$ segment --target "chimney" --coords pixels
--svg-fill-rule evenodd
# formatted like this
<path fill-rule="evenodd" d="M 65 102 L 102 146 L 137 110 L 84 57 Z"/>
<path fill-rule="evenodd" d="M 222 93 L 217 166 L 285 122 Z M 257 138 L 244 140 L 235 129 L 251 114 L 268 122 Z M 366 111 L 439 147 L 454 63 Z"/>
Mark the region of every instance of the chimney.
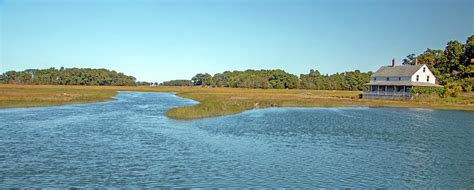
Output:
<path fill-rule="evenodd" d="M 418 60 L 416 56 L 415 61 L 415 65 L 418 65 Z"/>
<path fill-rule="evenodd" d="M 392 62 L 392 67 L 396 66 L 395 65 L 395 59 L 393 57 Z"/>

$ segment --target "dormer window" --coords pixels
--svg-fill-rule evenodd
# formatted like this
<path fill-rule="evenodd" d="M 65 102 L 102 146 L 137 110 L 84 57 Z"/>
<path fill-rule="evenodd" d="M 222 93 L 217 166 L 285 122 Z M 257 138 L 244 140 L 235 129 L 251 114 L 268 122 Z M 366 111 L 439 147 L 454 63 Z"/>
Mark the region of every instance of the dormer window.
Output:
<path fill-rule="evenodd" d="M 387 77 L 386 80 L 389 81 L 389 77 Z"/>
<path fill-rule="evenodd" d="M 423 72 L 427 71 L 426 70 L 425 66 L 424 68 L 423 66 Z"/>
<path fill-rule="evenodd" d="M 418 83 L 419 79 L 419 75 L 416 76 L 416 80 Z"/>
<path fill-rule="evenodd" d="M 429 82 L 429 76 L 427 76 L 427 82 Z"/>

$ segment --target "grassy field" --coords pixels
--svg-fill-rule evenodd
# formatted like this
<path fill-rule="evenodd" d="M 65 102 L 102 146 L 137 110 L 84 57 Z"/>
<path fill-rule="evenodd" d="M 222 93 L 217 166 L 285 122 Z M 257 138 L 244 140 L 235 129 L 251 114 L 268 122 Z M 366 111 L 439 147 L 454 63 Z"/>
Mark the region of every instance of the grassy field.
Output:
<path fill-rule="evenodd" d="M 474 93 L 464 93 L 461 97 L 451 98 L 427 98 L 409 101 L 393 100 L 367 100 L 358 98 L 361 92 L 353 91 L 300 90 L 274 89 L 269 90 L 255 89 L 217 88 L 187 87 L 119 87 L 79 86 L 50 86 L 28 85 L 0 85 L 0 108 L 47 106 L 105 101 L 109 101 L 119 91 L 173 92 L 176 92 L 178 96 L 196 100 L 201 103 L 190 107 L 182 107 L 169 110 L 166 114 L 170 117 L 176 119 L 191 119 L 231 114 L 238 113 L 249 109 L 271 107 L 383 107 L 426 108 L 439 109 L 446 109 L 474 111 Z"/>

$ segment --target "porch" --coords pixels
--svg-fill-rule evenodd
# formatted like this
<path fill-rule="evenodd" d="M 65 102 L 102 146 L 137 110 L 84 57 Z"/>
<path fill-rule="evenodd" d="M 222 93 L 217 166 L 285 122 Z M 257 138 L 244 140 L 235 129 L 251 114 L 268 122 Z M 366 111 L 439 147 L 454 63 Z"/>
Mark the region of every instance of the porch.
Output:
<path fill-rule="evenodd" d="M 392 99 L 410 99 L 412 96 L 410 90 L 413 86 L 405 86 L 385 85 L 369 85 L 369 90 L 365 92 L 363 92 L 362 97 L 367 99 L 371 98 Z"/>

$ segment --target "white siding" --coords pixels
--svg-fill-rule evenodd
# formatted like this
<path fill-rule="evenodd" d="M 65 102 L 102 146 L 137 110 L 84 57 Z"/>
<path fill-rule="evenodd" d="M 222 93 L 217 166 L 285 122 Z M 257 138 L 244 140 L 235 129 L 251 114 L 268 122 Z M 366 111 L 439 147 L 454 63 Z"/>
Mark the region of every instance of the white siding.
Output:
<path fill-rule="evenodd" d="M 426 65 L 422 65 L 424 66 L 422 67 L 411 77 L 411 81 L 416 82 L 427 82 L 430 83 L 435 84 L 436 79 L 434 75 L 428 68 Z M 419 80 L 417 81 L 417 75 L 419 78 Z M 427 81 L 427 79 L 429 76 L 429 81 Z M 422 71 L 425 69 L 425 72 Z"/>

